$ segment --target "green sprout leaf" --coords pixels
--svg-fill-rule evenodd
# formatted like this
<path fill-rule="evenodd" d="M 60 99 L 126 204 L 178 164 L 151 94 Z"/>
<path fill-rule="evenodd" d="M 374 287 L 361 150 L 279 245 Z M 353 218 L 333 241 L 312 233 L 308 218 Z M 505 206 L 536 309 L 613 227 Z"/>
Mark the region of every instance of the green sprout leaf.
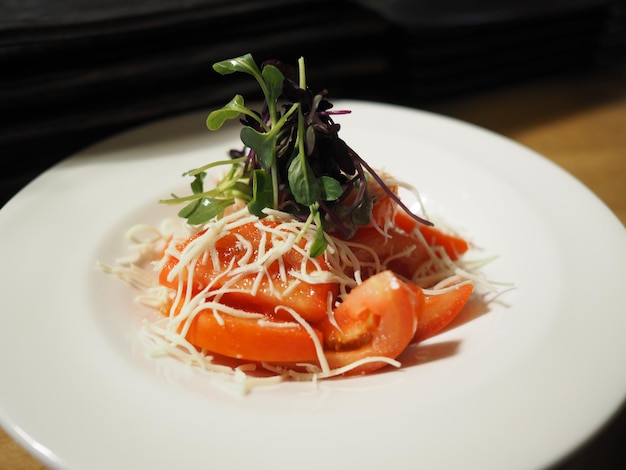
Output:
<path fill-rule="evenodd" d="M 293 196 L 298 203 L 303 205 L 310 206 L 320 199 L 321 195 L 321 189 L 303 153 L 299 153 L 292 161 L 288 169 L 288 180 Z"/>
<path fill-rule="evenodd" d="M 192 215 L 198 207 L 200 205 L 201 201 L 200 199 L 195 199 L 184 207 L 178 212 L 178 216 L 182 218 L 186 219 Z"/>
<path fill-rule="evenodd" d="M 323 176 L 320 178 L 322 193 L 321 199 L 328 201 L 333 201 L 339 198 L 343 194 L 343 189 L 340 183 L 335 179 L 331 177 L 327 176 Z"/>
<path fill-rule="evenodd" d="M 260 170 L 256 170 L 253 172 L 252 179 L 253 193 L 252 198 L 248 204 L 248 209 L 250 213 L 261 218 L 267 216 L 263 211 L 265 208 L 272 207 L 273 199 L 272 180 L 271 175 L 264 171 Z"/>
<path fill-rule="evenodd" d="M 203 192 L 203 190 L 204 184 L 203 184 L 206 173 L 204 172 L 200 172 L 195 175 L 193 180 L 190 184 L 191 189 L 193 194 L 199 194 Z"/>
<path fill-rule="evenodd" d="M 240 133 L 240 137 L 244 145 L 252 149 L 257 153 L 260 165 L 266 170 L 270 172 L 276 161 L 276 138 L 274 133 L 262 133 L 255 130 L 250 127 L 243 127 Z"/>
<path fill-rule="evenodd" d="M 323 254 L 329 244 L 325 236 L 319 211 L 316 211 L 314 217 L 317 228 L 316 234 L 310 248 L 310 257 L 315 258 Z"/>
<path fill-rule="evenodd" d="M 368 224 L 372 213 L 373 203 L 373 199 L 370 194 L 366 191 L 362 199 L 354 208 L 351 213 L 351 220 L 354 224 L 363 226 Z"/>
<path fill-rule="evenodd" d="M 251 54 L 247 53 L 245 55 L 238 57 L 221 61 L 213 64 L 213 69 L 220 74 L 223 75 L 231 74 L 237 72 L 241 72 L 249 74 L 257 78 L 261 76 L 261 72 L 259 71 L 258 67 Z"/>
<path fill-rule="evenodd" d="M 283 86 L 284 76 L 279 69 L 272 65 L 268 65 L 262 69 L 262 76 L 267 87 L 267 94 L 266 99 L 270 102 L 276 102 L 279 98 L 282 93 Z"/>
<path fill-rule="evenodd" d="M 204 198 L 197 201 L 194 208 L 189 214 L 185 213 L 184 216 L 189 224 L 194 225 L 199 225 L 218 217 L 223 213 L 225 209 L 234 203 L 234 199 L 224 199 Z"/>
<path fill-rule="evenodd" d="M 339 137 L 339 125 L 334 122 L 332 116 L 350 111 L 335 111 L 331 102 L 326 99 L 327 91 L 312 93 L 307 84 L 304 57 L 299 59 L 291 75 L 289 65 L 276 60 L 267 60 L 260 67 L 250 53 L 214 63 L 212 68 L 221 75 L 243 73 L 254 78 L 260 87 L 265 100 L 259 112 L 248 108 L 242 95 L 237 94 L 224 106 L 209 113 L 205 122 L 209 130 L 219 130 L 229 120 L 239 119 L 243 126 L 240 133 L 243 150 L 230 149 L 228 159 L 209 163 L 188 172 L 184 175 L 192 177 L 191 194 L 180 197 L 174 194 L 160 202 L 167 204 L 186 204 L 178 214 L 192 224 L 200 224 L 221 216 L 229 205 L 244 202 L 251 213 L 259 217 L 265 217 L 265 209 L 270 208 L 289 212 L 300 220 L 307 218 L 300 237 L 315 227 L 315 236 L 311 246 L 311 256 L 319 256 L 327 247 L 326 233 L 337 233 L 348 240 L 359 228 L 370 222 L 374 202 L 367 190 L 368 179 L 372 178 L 402 208 L 408 210 L 396 195 L 364 160 Z M 231 167 L 210 191 L 203 189 L 206 173 L 209 169 L 223 164 Z M 428 221 L 415 216 L 416 221 L 431 225 Z"/>
<path fill-rule="evenodd" d="M 250 111 L 245 106 L 243 97 L 240 95 L 236 95 L 231 101 L 221 108 L 213 111 L 208 116 L 206 122 L 207 128 L 212 131 L 220 129 L 223 125 L 225 121 L 235 119 L 242 113 L 247 113 Z"/>
<path fill-rule="evenodd" d="M 314 150 L 316 142 L 315 129 L 313 126 L 309 126 L 306 128 L 305 135 L 305 147 L 307 154 L 312 154 Z"/>

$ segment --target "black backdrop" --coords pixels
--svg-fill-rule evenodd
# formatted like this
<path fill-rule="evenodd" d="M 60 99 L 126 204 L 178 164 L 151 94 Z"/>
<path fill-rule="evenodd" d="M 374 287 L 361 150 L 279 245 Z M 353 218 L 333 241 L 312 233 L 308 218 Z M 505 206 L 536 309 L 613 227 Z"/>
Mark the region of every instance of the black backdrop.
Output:
<path fill-rule="evenodd" d="M 220 77 L 210 69 L 213 62 L 251 51 L 257 60 L 272 58 L 294 61 L 301 55 L 306 58 L 310 85 L 328 87 L 331 99 L 352 98 L 400 103 L 415 106 L 554 73 L 572 72 L 611 66 L 624 61 L 624 2 L 620 0 L 504 1 L 478 0 L 467 7 L 467 2 L 451 0 L 435 2 L 413 1 L 263 0 L 5 0 L 0 3 L 0 153 L 3 169 L 0 173 L 0 206 L 35 176 L 59 160 L 93 142 L 132 125 L 190 110 L 203 109 L 228 101 L 235 92 L 256 93 L 254 84 L 242 77 Z"/>

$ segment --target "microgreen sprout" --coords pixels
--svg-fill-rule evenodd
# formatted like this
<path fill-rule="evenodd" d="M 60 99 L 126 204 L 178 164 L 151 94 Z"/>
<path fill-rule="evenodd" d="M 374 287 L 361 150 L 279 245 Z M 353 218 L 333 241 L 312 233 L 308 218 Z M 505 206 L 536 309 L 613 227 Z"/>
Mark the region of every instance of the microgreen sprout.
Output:
<path fill-rule="evenodd" d="M 264 99 L 261 112 L 246 107 L 244 96 L 236 95 L 224 106 L 211 112 L 205 121 L 209 130 L 219 130 L 228 120 L 239 119 L 243 126 L 240 132 L 243 150 L 230 150 L 230 159 L 212 163 L 185 173 L 193 178 L 191 185 L 192 194 L 184 197 L 173 196 L 160 202 L 171 204 L 187 203 L 177 214 L 193 225 L 199 225 L 222 215 L 226 209 L 238 200 L 246 202 L 250 213 L 265 218 L 265 208 L 282 210 L 305 222 L 305 228 L 314 225 L 317 229 L 310 253 L 313 258 L 323 253 L 327 245 L 324 233 L 335 232 L 345 238 L 351 238 L 359 227 L 370 223 L 374 201 L 366 185 L 371 177 L 405 210 L 421 223 L 432 224 L 410 212 L 369 165 L 338 136 L 340 126 L 333 121 L 332 115 L 350 113 L 345 110 L 333 110 L 325 89 L 315 94 L 307 86 L 304 58 L 299 59 L 297 68 L 276 60 L 267 61 L 259 68 L 250 53 L 242 56 L 214 63 L 213 69 L 220 74 L 244 73 L 252 76 L 260 86 Z M 223 165 L 231 167 L 212 190 L 204 191 L 204 178 L 209 169 Z"/>

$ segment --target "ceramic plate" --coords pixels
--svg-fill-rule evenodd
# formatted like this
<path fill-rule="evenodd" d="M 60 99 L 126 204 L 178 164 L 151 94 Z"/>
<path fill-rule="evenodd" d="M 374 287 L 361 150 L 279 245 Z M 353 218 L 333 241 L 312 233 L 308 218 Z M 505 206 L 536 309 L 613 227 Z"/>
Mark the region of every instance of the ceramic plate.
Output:
<path fill-rule="evenodd" d="M 335 104 L 353 113 L 337 117 L 342 137 L 371 164 L 417 186 L 429 214 L 446 220 L 474 243 L 473 257 L 495 257 L 484 269 L 489 280 L 514 284 L 473 303 L 443 334 L 411 348 L 401 357 L 405 366 L 374 375 L 309 384 L 283 383 L 241 396 L 175 362 L 147 357 L 139 337 L 141 312 L 129 287 L 95 268 L 98 260 L 110 262 L 124 253 L 123 232 L 135 223 L 156 223 L 178 209 L 157 204 L 157 200 L 189 187 L 181 173 L 225 156 L 228 149 L 239 146 L 238 126 L 211 133 L 204 127 L 205 113 L 191 114 L 147 125 L 98 144 L 50 169 L 27 186 L 0 211 L 0 255 L 3 277 L 0 341 L 0 419 L 7 431 L 46 465 L 61 469 L 219 469 L 424 468 L 537 469 L 555 463 L 587 440 L 617 411 L 626 394 L 626 341 L 626 298 L 622 293 L 626 272 L 626 230 L 613 214 L 581 183 L 542 157 L 509 140 L 479 128 L 441 116 L 384 104 L 348 101 Z"/>

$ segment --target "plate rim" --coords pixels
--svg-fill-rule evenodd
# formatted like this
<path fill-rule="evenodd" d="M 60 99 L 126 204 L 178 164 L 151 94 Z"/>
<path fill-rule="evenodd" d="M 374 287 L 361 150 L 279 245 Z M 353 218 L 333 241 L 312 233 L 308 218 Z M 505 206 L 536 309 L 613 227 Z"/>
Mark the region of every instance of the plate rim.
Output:
<path fill-rule="evenodd" d="M 577 179 L 548 159 L 510 139 L 474 125 L 448 117 L 425 111 L 400 106 L 374 102 L 351 100 L 337 101 L 337 106 L 346 106 L 361 112 L 382 111 L 392 113 L 402 117 L 412 118 L 418 116 L 424 119 L 437 121 L 437 125 L 446 126 L 470 134 L 477 134 L 488 139 L 495 139 L 502 145 L 515 147 L 523 153 L 534 156 L 541 164 L 560 177 L 568 180 L 570 185 L 577 188 L 581 197 L 592 201 L 601 213 L 595 215 L 620 232 L 616 237 L 617 241 L 624 238 L 624 228 L 607 206 Z M 87 160 L 102 151 L 105 156 L 108 149 L 137 135 L 159 126 L 164 127 L 176 122 L 206 113 L 194 112 L 150 123 L 134 128 L 95 144 L 60 162 L 30 183 L 4 206 L 0 211 L 0 227 L 3 223 L 4 214 L 12 211 L 14 207 L 19 206 L 33 188 L 59 171 L 71 167 L 74 162 Z M 39 442 L 31 438 L 31 434 L 20 427 L 18 422 L 14 421 L 8 412 L 0 409 L 0 422 L 10 435 L 38 458 L 53 468 L 64 468 L 65 463 L 57 459 L 53 451 L 46 452 Z M 577 442 L 572 442 L 568 452 L 554 456 L 555 461 L 560 460 L 592 437 L 620 409 L 626 388 L 622 388 L 622 400 L 605 407 L 605 415 L 598 418 L 595 428 L 581 434 Z M 545 460 L 545 464 L 554 463 Z"/>

